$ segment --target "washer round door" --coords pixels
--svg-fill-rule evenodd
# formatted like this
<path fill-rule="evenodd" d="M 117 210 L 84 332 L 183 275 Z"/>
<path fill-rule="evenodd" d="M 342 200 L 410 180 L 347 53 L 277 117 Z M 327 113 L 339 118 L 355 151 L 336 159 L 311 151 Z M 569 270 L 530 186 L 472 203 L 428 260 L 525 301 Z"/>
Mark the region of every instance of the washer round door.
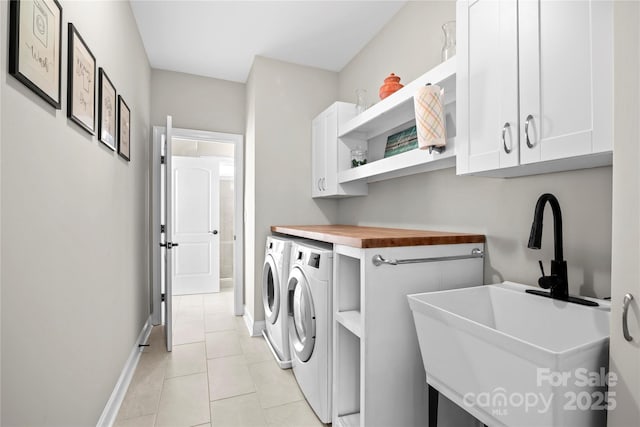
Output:
<path fill-rule="evenodd" d="M 272 324 L 274 324 L 277 320 L 280 308 L 280 282 L 275 265 L 275 261 L 271 254 L 266 254 L 263 270 L 262 281 L 263 286 L 262 287 L 263 303 L 266 320 Z"/>
<path fill-rule="evenodd" d="M 316 319 L 312 295 L 309 283 L 304 274 L 298 267 L 294 267 L 291 272 L 288 284 L 288 293 L 289 335 L 293 350 L 298 359 L 304 362 L 308 361 L 313 353 L 316 337 Z"/>

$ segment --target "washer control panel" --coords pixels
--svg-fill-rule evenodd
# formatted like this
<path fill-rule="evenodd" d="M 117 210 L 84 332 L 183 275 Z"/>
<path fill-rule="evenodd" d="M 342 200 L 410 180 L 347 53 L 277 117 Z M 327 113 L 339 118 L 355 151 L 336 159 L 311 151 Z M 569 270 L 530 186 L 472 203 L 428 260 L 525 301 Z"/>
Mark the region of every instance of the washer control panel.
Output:
<path fill-rule="evenodd" d="M 318 269 L 320 265 L 320 254 L 311 252 L 313 253 L 310 253 L 309 258 L 307 264 L 312 267 Z"/>

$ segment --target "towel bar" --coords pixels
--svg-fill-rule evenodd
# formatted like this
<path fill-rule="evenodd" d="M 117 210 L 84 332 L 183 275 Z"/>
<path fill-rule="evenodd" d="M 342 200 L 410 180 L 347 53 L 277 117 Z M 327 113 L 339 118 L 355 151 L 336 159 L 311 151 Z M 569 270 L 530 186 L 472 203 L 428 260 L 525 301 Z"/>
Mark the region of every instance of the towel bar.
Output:
<path fill-rule="evenodd" d="M 465 259 L 480 258 L 484 258 L 484 252 L 478 248 L 474 248 L 469 255 L 462 255 L 438 257 L 406 259 L 385 259 L 379 254 L 372 256 L 372 261 L 375 266 L 379 266 L 383 264 L 394 265 L 407 264 L 422 263 L 446 261 L 460 260 Z"/>

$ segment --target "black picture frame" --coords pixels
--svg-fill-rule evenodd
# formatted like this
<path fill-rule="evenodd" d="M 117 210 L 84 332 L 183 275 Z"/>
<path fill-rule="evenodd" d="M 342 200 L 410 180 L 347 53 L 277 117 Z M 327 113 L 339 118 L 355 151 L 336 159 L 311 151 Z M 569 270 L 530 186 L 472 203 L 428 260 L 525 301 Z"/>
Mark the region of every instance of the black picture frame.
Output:
<path fill-rule="evenodd" d="M 102 67 L 99 68 L 98 99 L 98 140 L 114 151 L 117 149 L 117 95 L 115 87 Z"/>
<path fill-rule="evenodd" d="M 18 0 L 10 0 L 9 11 L 9 49 L 8 68 L 9 74 L 13 76 L 45 101 L 56 109 L 61 109 L 61 96 L 62 76 L 61 72 L 62 22 L 62 8 L 57 0 L 36 0 L 29 2 Z"/>
<path fill-rule="evenodd" d="M 96 111 L 95 104 L 96 82 L 96 61 L 94 56 L 73 24 L 69 22 L 68 27 L 68 67 L 67 72 L 68 76 L 67 99 L 67 117 L 91 135 L 95 135 L 96 123 Z"/>
<path fill-rule="evenodd" d="M 130 146 L 131 134 L 130 130 L 131 116 L 131 111 L 121 95 L 118 95 L 118 154 L 123 158 L 130 162 Z"/>

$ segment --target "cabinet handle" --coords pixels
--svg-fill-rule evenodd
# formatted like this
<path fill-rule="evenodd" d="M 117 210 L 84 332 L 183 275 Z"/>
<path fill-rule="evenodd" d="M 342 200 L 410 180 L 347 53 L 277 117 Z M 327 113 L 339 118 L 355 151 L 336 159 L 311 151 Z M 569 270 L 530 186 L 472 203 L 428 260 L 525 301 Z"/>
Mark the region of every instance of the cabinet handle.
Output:
<path fill-rule="evenodd" d="M 534 146 L 530 141 L 529 137 L 529 133 L 528 128 L 529 130 L 529 124 L 532 119 L 534 118 L 531 114 L 526 117 L 525 126 L 525 133 L 526 143 L 529 148 L 534 148 Z"/>
<path fill-rule="evenodd" d="M 628 323 L 628 311 L 630 303 L 632 302 L 634 298 L 632 294 L 628 293 L 624 296 L 623 302 L 622 325 L 624 339 L 630 342 L 634 338 L 629 334 Z"/>
<path fill-rule="evenodd" d="M 319 191 L 322 191 L 321 182 L 322 179 L 320 177 L 317 182 L 317 187 Z"/>
<path fill-rule="evenodd" d="M 504 150 L 507 153 L 505 154 L 510 154 L 512 151 L 512 149 L 507 147 L 506 141 L 505 138 L 506 131 L 510 128 L 510 124 L 507 122 L 506 122 L 503 127 L 502 132 L 502 139 Z"/>

